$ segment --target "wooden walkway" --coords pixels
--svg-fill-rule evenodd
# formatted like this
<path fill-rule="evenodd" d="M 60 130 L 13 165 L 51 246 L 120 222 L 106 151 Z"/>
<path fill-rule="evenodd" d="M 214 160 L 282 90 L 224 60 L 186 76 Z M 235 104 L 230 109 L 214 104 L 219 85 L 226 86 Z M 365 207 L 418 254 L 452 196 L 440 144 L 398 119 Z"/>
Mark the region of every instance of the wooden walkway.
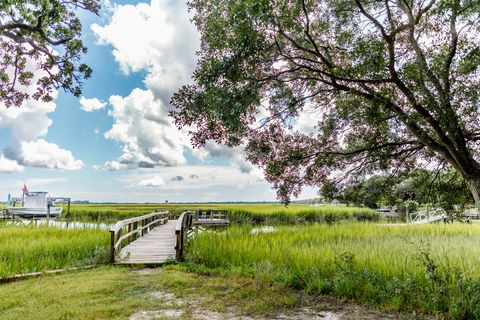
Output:
<path fill-rule="evenodd" d="M 175 246 L 176 242 L 175 231 L 177 220 L 169 220 L 166 224 L 160 225 L 152 229 L 149 233 L 142 237 L 141 237 L 122 248 L 116 263 L 121 264 L 162 264 L 166 262 L 175 260 L 176 253 Z"/>
<path fill-rule="evenodd" d="M 155 212 L 142 216 L 119 221 L 110 229 L 111 239 L 111 254 L 110 259 L 112 263 L 123 264 L 134 264 L 159 265 L 171 261 L 183 259 L 184 247 L 188 237 L 192 235 L 192 231 L 194 227 L 219 227 L 228 225 L 228 221 L 225 214 L 222 214 L 217 211 L 209 210 L 208 213 L 202 213 L 190 211 L 182 213 L 177 220 L 168 220 L 169 216 L 169 212 Z"/>

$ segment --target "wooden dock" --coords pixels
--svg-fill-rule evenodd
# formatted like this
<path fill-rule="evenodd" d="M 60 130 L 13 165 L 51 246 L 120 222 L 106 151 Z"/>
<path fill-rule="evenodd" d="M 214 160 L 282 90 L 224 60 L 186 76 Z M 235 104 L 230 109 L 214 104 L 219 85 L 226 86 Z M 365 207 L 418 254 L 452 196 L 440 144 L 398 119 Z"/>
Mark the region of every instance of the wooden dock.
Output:
<path fill-rule="evenodd" d="M 122 248 L 116 262 L 118 264 L 162 264 L 166 262 L 175 260 L 176 254 L 175 246 L 176 242 L 175 232 L 176 220 L 169 220 L 169 221 L 152 229 L 149 233 L 141 237 Z"/>
<path fill-rule="evenodd" d="M 198 212 L 189 211 L 182 213 L 178 219 L 174 220 L 169 220 L 169 212 L 164 212 L 155 212 L 143 216 L 128 219 L 117 222 L 110 230 L 111 238 L 111 262 L 119 264 L 130 264 L 159 265 L 171 261 L 183 259 L 184 249 L 187 238 L 193 234 L 193 228 L 197 227 L 215 227 L 229 225 L 225 213 L 222 217 L 218 212 L 209 211 L 207 215 L 203 214 L 199 216 Z"/>

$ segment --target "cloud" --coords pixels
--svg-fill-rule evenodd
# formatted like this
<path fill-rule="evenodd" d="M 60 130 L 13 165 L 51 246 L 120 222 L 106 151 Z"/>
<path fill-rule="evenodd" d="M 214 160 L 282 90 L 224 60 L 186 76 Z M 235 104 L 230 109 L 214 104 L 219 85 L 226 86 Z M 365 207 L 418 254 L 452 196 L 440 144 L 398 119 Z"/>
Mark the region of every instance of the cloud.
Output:
<path fill-rule="evenodd" d="M 4 157 L 4 156 L 0 154 L 0 172 L 5 173 L 7 173 L 20 172 L 24 170 L 24 167 L 16 162 L 18 161 L 8 159 Z"/>
<path fill-rule="evenodd" d="M 83 166 L 82 161 L 75 159 L 70 151 L 62 149 L 57 145 L 38 138 L 46 136 L 53 121 L 48 116 L 48 114 L 54 112 L 57 106 L 53 101 L 49 102 L 39 101 L 30 98 L 24 101 L 20 107 L 14 107 L 8 108 L 2 103 L 0 103 L 0 129 L 6 129 L 9 133 L 9 140 L 0 156 L 2 160 L 2 167 L 18 170 L 22 170 L 14 164 L 16 163 L 22 166 L 30 166 L 54 169 L 77 170 Z M 27 60 L 27 69 L 35 74 L 33 83 L 46 74 L 37 70 L 33 60 Z M 57 98 L 58 92 L 54 89 L 51 94 L 53 98 Z M 29 86 L 28 90 L 32 90 L 33 86 Z"/>
<path fill-rule="evenodd" d="M 136 164 L 140 167 L 153 167 L 157 165 L 174 166 L 185 164 L 186 160 L 183 154 L 185 147 L 189 147 L 189 141 L 185 133 L 180 132 L 170 121 L 168 117 L 168 112 L 162 102 L 154 97 L 151 91 L 147 90 L 142 90 L 137 88 L 132 91 L 129 96 L 125 97 L 117 96 L 110 96 L 109 103 L 113 106 L 108 114 L 114 118 L 114 122 L 111 129 L 104 134 L 105 138 L 120 142 L 123 146 L 123 154 L 116 160 L 120 163 L 125 164 Z"/>
<path fill-rule="evenodd" d="M 174 168 L 178 176 L 183 178 L 187 177 L 196 176 L 196 178 L 190 178 L 187 183 L 167 183 L 164 181 L 179 181 L 175 175 L 172 179 L 172 168 L 164 167 L 157 167 L 153 169 L 140 169 L 120 177 L 121 183 L 128 186 L 137 187 L 156 187 L 160 189 L 169 191 L 176 190 L 184 191 L 201 189 L 206 190 L 217 187 L 230 188 L 234 188 L 239 185 L 249 186 L 256 185 L 267 185 L 264 180 L 252 174 L 244 174 L 236 167 L 221 165 L 211 165 L 206 164 L 202 165 L 181 166 Z"/>
<path fill-rule="evenodd" d="M 293 128 L 294 130 L 304 134 L 312 134 L 318 131 L 316 127 L 320 119 L 321 115 L 322 114 L 317 111 L 302 110 L 298 115 L 295 120 L 295 125 L 294 123 Z"/>
<path fill-rule="evenodd" d="M 95 165 L 92 167 L 96 170 L 101 170 L 116 171 L 127 168 L 128 166 L 125 164 L 120 163 L 117 161 L 108 161 L 101 165 Z"/>
<path fill-rule="evenodd" d="M 71 170 L 79 170 L 84 166 L 83 161 L 75 159 L 70 151 L 62 149 L 55 144 L 47 142 L 43 139 L 39 139 L 35 141 L 21 141 L 18 148 L 6 149 L 5 154 L 11 159 L 16 159 L 21 165 L 32 167 L 40 167 L 52 169 Z"/>
<path fill-rule="evenodd" d="M 154 176 L 140 181 L 136 184 L 140 187 L 160 187 L 165 185 L 165 182 L 161 176 L 157 175 Z"/>
<path fill-rule="evenodd" d="M 191 174 L 189 177 L 191 178 L 189 179 L 195 179 L 199 178 L 199 176 L 195 174 Z"/>
<path fill-rule="evenodd" d="M 201 149 L 197 149 L 193 152 L 200 158 L 204 160 L 208 160 L 208 157 L 228 159 L 239 168 L 241 172 L 247 174 L 251 172 L 256 169 L 254 166 L 245 159 L 245 152 L 242 146 L 233 147 L 229 147 L 224 145 L 218 144 L 212 141 L 208 141 L 205 146 Z"/>
<path fill-rule="evenodd" d="M 4 128 L 10 130 L 10 136 L 11 144 L 21 141 L 31 141 L 48 133 L 48 129 L 52 123 L 52 119 L 48 118 L 48 113 L 53 112 L 56 108 L 56 104 L 53 102 L 36 101 L 32 99 L 28 99 L 19 107 L 6 108 L 3 104 L 0 104 L 0 128 Z"/>
<path fill-rule="evenodd" d="M 145 89 L 135 89 L 127 96 L 111 96 L 109 102 L 113 108 L 108 114 L 114 118 L 113 127 L 104 134 L 105 138 L 118 142 L 123 148 L 122 155 L 114 161 L 124 164 L 133 165 L 143 168 L 152 168 L 158 166 L 182 166 L 188 163 L 184 155 L 185 150 L 190 150 L 193 156 L 206 161 L 215 161 L 214 158 L 227 159 L 243 173 L 249 174 L 256 169 L 245 160 L 243 147 L 230 148 L 209 142 L 204 149 L 192 149 L 187 132 L 176 129 L 168 115 L 171 109 L 170 100 L 173 93 L 183 85 L 189 83 L 197 61 L 195 53 L 199 48 L 199 34 L 191 21 L 185 1 L 152 0 L 148 3 L 113 5 L 111 18 L 105 25 L 93 24 L 90 29 L 96 34 L 99 44 L 111 45 L 113 55 L 123 73 L 127 75 L 133 72 L 145 72 Z"/>
<path fill-rule="evenodd" d="M 156 98 L 160 99 L 167 105 L 173 92 L 177 90 L 181 85 L 190 81 L 191 74 L 194 69 L 196 62 L 195 52 L 199 49 L 199 34 L 191 22 L 185 1 L 151 0 L 151 3 L 139 3 L 135 5 L 115 5 L 110 21 L 104 26 L 93 24 L 90 29 L 97 35 L 100 44 L 113 46 L 113 54 L 123 73 L 127 74 L 144 70 L 147 74 L 144 81 L 147 86 L 154 94 Z"/>
<path fill-rule="evenodd" d="M 177 181 L 179 182 L 184 180 L 184 177 L 182 176 L 175 176 L 170 179 L 172 181 Z"/>
<path fill-rule="evenodd" d="M 97 98 L 94 98 L 88 99 L 82 96 L 79 101 L 81 109 L 87 112 L 90 112 L 104 108 L 107 104 L 107 103 L 102 101 Z"/>

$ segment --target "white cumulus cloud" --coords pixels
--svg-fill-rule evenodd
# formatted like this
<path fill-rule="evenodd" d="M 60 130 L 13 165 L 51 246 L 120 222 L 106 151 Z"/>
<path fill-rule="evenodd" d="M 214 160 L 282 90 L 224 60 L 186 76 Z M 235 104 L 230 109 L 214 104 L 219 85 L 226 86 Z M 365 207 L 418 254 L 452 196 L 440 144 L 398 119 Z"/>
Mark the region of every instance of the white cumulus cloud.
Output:
<path fill-rule="evenodd" d="M 192 149 L 188 135 L 174 126 L 167 113 L 171 110 L 170 99 L 173 93 L 183 85 L 191 82 L 191 76 L 195 68 L 197 58 L 195 53 L 199 48 L 199 34 L 192 22 L 185 1 L 152 0 L 148 3 L 115 5 L 111 8 L 112 16 L 105 25 L 94 24 L 90 27 L 96 35 L 100 44 L 112 46 L 112 53 L 121 70 L 125 74 L 141 71 L 145 72 L 144 82 L 146 89 L 134 89 L 127 97 L 111 96 L 108 103 L 114 108 L 108 114 L 114 118 L 113 127 L 104 134 L 105 138 L 118 142 L 123 147 L 123 154 L 114 161 L 122 164 L 135 165 L 144 168 L 151 168 L 157 166 L 176 166 L 185 165 L 186 161 L 184 154 L 185 149 L 190 150 L 193 156 L 208 162 L 215 158 L 227 159 L 243 173 L 253 174 L 255 168 L 245 161 L 243 147 L 231 149 L 211 142 L 203 149 Z"/>
<path fill-rule="evenodd" d="M 3 166 L 13 168 L 17 171 L 21 169 L 13 164 L 15 163 L 24 166 L 42 167 L 52 169 L 77 170 L 81 168 L 83 164 L 82 161 L 75 159 L 70 151 L 61 148 L 57 145 L 42 139 L 47 134 L 52 121 L 47 115 L 56 109 L 56 104 L 53 102 L 36 101 L 32 99 L 28 99 L 19 107 L 6 108 L 3 104 L 0 104 L 0 129 L 6 129 L 9 133 L 9 140 L 6 147 L 0 155 L 3 160 Z"/>
<path fill-rule="evenodd" d="M 95 165 L 92 167 L 96 170 L 101 170 L 116 171 L 127 168 L 129 166 L 121 163 L 117 161 L 108 161 L 101 165 Z"/>
<path fill-rule="evenodd" d="M 186 160 L 183 154 L 184 148 L 189 145 L 187 136 L 178 130 L 170 121 L 167 110 L 163 103 L 159 100 L 155 98 L 152 92 L 148 90 L 142 90 L 137 88 L 132 91 L 129 96 L 125 97 L 117 96 L 110 96 L 109 103 L 113 106 L 109 113 L 114 119 L 113 127 L 105 133 L 105 138 L 120 142 L 123 146 L 123 152 L 117 161 L 123 164 L 137 164 L 141 167 L 150 167 L 158 165 L 172 166 L 185 164 Z"/>
<path fill-rule="evenodd" d="M 142 180 L 137 183 L 137 186 L 142 187 L 160 187 L 165 185 L 165 182 L 163 178 L 159 175 L 156 175 L 149 178 Z"/>
<path fill-rule="evenodd" d="M 90 112 L 104 108 L 107 104 L 107 103 L 102 101 L 97 98 L 93 98 L 89 99 L 82 96 L 79 101 L 81 109 L 87 112 Z"/>
<path fill-rule="evenodd" d="M 35 141 L 24 141 L 20 142 L 19 148 L 8 150 L 7 154 L 12 158 L 16 159 L 21 164 L 25 166 L 36 167 L 40 167 L 52 169 L 71 170 L 78 170 L 82 168 L 84 164 L 81 160 L 76 160 L 70 151 L 62 149 L 57 145 L 53 143 L 50 143 L 43 139 L 39 139 Z"/>
<path fill-rule="evenodd" d="M 124 165 L 148 168 L 159 166 L 176 166 L 185 164 L 184 149 L 191 148 L 187 135 L 175 127 L 167 113 L 172 109 L 169 103 L 171 95 L 182 85 L 189 82 L 196 63 L 195 51 L 199 49 L 199 35 L 190 20 L 185 1 L 151 0 L 150 3 L 115 5 L 110 8 L 112 15 L 106 25 L 92 24 L 91 29 L 96 34 L 100 44 L 113 46 L 113 54 L 123 73 L 144 71 L 146 75 L 144 81 L 146 89 L 135 88 L 128 96 L 111 96 L 108 101 L 112 108 L 108 114 L 114 118 L 113 127 L 104 134 L 105 138 L 118 142 L 123 148 L 122 156 L 109 163 L 115 162 Z M 102 167 L 109 166 L 107 161 Z"/>
<path fill-rule="evenodd" d="M 0 154 L 0 172 L 5 173 L 7 173 L 20 172 L 24 170 L 24 167 L 16 162 L 18 161 L 8 159 L 4 157 L 4 156 Z"/>
<path fill-rule="evenodd" d="M 147 74 L 145 81 L 148 88 L 168 106 L 171 94 L 178 89 L 180 85 L 189 82 L 196 63 L 195 51 L 199 49 L 199 35 L 191 21 L 185 1 L 151 0 L 151 3 L 141 3 L 134 5 L 115 5 L 109 23 L 103 26 L 96 24 L 91 25 L 92 31 L 98 36 L 99 43 L 113 46 L 113 54 L 121 69 L 125 74 L 145 70 Z"/>
<path fill-rule="evenodd" d="M 47 134 L 52 121 L 47 114 L 54 112 L 57 106 L 54 101 L 50 102 L 38 101 L 31 98 L 24 101 L 20 107 L 12 107 L 8 108 L 2 103 L 0 103 L 0 129 L 4 129 L 8 131 L 9 135 L 9 140 L 6 147 L 0 155 L 0 167 L 13 169 L 19 171 L 22 166 L 28 166 L 41 167 L 53 169 L 75 170 L 80 169 L 83 165 L 82 161 L 75 159 L 70 151 L 62 149 L 57 145 L 40 138 Z M 27 70 L 33 72 L 34 76 L 32 83 L 36 83 L 38 79 L 45 75 L 45 72 L 38 70 L 35 65 L 37 63 L 33 60 L 27 60 Z M 51 94 L 54 99 L 58 96 L 58 92 L 55 89 Z M 28 91 L 34 90 L 34 85 L 24 88 Z"/>

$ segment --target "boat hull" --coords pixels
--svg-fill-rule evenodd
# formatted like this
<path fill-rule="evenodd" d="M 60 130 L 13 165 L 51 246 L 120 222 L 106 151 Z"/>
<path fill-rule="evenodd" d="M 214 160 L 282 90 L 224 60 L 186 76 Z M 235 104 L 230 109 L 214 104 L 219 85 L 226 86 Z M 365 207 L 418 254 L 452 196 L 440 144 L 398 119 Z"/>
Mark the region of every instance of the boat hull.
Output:
<path fill-rule="evenodd" d="M 47 217 L 47 208 L 43 207 L 9 207 L 7 209 L 10 215 L 22 217 L 26 218 L 33 217 Z M 63 208 L 59 207 L 51 207 L 50 210 L 49 216 L 52 217 L 56 216 L 61 215 L 62 211 Z"/>

